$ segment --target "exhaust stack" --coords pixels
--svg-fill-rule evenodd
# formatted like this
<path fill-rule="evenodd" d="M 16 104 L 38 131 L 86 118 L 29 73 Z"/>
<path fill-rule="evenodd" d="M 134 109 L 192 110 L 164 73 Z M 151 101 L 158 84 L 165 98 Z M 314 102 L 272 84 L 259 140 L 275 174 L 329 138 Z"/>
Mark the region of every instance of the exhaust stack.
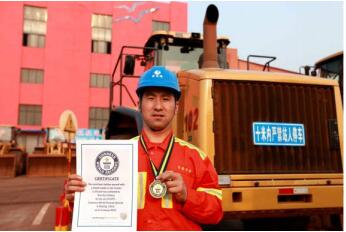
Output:
<path fill-rule="evenodd" d="M 213 4 L 212 4 L 208 6 L 205 17 L 203 25 L 203 49 L 204 47 L 203 61 L 202 68 L 219 68 L 219 65 L 217 59 L 217 31 L 216 27 L 219 15 L 219 13 L 217 7 Z"/>

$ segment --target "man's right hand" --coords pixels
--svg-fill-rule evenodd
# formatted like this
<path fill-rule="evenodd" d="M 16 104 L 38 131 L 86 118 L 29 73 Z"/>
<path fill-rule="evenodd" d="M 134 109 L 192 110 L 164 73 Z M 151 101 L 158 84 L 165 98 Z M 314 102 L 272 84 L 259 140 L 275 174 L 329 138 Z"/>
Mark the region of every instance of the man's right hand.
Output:
<path fill-rule="evenodd" d="M 68 177 L 67 185 L 66 183 L 65 188 L 65 197 L 68 201 L 73 202 L 74 202 L 75 191 L 76 192 L 83 192 L 85 189 L 86 183 L 84 182 L 83 181 L 81 176 L 74 174 L 73 174 Z"/>

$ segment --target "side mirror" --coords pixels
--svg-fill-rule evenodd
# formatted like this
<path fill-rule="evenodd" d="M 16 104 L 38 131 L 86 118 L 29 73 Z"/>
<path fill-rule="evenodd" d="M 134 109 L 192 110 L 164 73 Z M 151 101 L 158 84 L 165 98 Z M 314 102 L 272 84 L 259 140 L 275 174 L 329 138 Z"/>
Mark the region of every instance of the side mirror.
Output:
<path fill-rule="evenodd" d="M 130 55 L 126 55 L 125 59 L 125 63 L 123 73 L 127 75 L 133 75 L 134 73 L 135 64 L 135 60 L 134 56 Z"/>

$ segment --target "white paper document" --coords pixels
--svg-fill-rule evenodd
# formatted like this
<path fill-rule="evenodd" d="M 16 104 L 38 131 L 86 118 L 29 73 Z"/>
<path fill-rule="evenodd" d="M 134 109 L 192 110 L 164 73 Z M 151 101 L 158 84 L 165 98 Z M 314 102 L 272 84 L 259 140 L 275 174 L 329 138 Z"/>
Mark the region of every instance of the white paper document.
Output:
<path fill-rule="evenodd" d="M 73 214 L 72 230 L 97 231 L 109 230 L 116 231 L 136 231 L 137 213 L 137 187 L 138 153 L 138 142 L 130 140 L 87 140 L 83 141 L 77 141 L 76 154 L 77 174 L 82 176 L 83 180 L 87 185 L 84 192 L 75 194 Z"/>

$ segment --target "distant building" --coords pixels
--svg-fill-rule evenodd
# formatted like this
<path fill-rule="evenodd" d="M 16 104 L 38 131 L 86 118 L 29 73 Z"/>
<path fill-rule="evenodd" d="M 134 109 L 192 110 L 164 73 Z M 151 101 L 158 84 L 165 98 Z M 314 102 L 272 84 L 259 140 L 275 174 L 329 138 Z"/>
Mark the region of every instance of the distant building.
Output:
<path fill-rule="evenodd" d="M 0 123 L 18 127 L 22 129 L 38 130 L 45 127 L 58 125 L 60 114 L 67 108 L 76 114 L 79 128 L 103 128 L 108 119 L 109 93 L 109 82 L 117 57 L 122 46 L 127 45 L 143 45 L 154 30 L 166 30 L 187 31 L 187 4 L 180 2 L 129 2 L 0 2 L 0 23 L 1 27 L 0 42 Z"/>

